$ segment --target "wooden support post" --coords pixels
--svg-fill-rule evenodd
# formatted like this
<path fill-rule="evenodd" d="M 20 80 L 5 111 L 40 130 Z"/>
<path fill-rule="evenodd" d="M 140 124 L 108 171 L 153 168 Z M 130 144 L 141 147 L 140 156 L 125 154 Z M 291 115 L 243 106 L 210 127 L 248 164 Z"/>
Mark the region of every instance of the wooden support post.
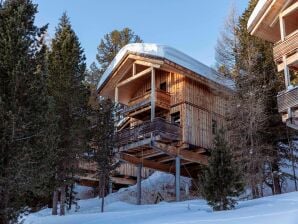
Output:
<path fill-rule="evenodd" d="M 138 164 L 137 165 L 137 205 L 141 205 L 141 183 L 142 179 L 141 175 L 142 171 L 142 164 L 140 163 Z"/>
<path fill-rule="evenodd" d="M 153 121 L 155 117 L 155 68 L 152 68 L 151 77 L 151 121 Z"/>
<path fill-rule="evenodd" d="M 133 76 L 136 75 L 136 63 L 133 63 L 132 71 L 133 75 L 132 73 Z"/>
<path fill-rule="evenodd" d="M 115 103 L 117 104 L 119 100 L 119 93 L 118 86 L 116 86 L 115 89 Z"/>
<path fill-rule="evenodd" d="M 176 156 L 176 160 L 175 164 L 176 166 L 175 181 L 175 189 L 176 201 L 179 202 L 180 200 L 180 157 L 178 156 Z"/>
<path fill-rule="evenodd" d="M 112 194 L 113 192 L 113 183 L 111 178 L 109 178 L 109 194 Z"/>
<path fill-rule="evenodd" d="M 280 30 L 281 40 L 284 41 L 286 34 L 285 30 L 285 26 L 284 17 L 283 19 L 282 15 L 279 16 Z"/>
<path fill-rule="evenodd" d="M 284 72 L 285 85 L 287 89 L 290 84 L 290 74 L 289 69 L 287 63 L 287 59 L 285 55 L 283 56 Z"/>

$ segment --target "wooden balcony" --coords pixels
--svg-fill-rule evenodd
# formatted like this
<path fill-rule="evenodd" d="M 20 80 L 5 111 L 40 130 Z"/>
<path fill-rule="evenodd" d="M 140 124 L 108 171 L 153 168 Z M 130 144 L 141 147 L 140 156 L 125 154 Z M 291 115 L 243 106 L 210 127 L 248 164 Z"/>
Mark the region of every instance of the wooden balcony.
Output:
<path fill-rule="evenodd" d="M 154 121 L 147 121 L 135 126 L 128 129 L 124 129 L 116 133 L 115 139 L 116 143 L 117 151 L 124 151 L 135 147 L 139 147 L 143 145 L 149 144 L 152 139 L 158 139 L 159 141 L 170 142 L 176 142 L 182 140 L 182 130 L 180 126 L 170 123 L 165 120 L 161 118 L 155 118 Z"/>
<path fill-rule="evenodd" d="M 292 89 L 285 91 L 279 93 L 277 97 L 278 109 L 278 110 L 280 113 L 284 113 L 288 111 L 286 110 L 289 108 L 298 108 L 298 86 L 297 86 Z"/>
<path fill-rule="evenodd" d="M 151 104 L 151 91 L 148 91 L 148 92 L 141 96 L 136 97 L 130 100 L 127 106 L 123 108 L 122 113 L 125 116 L 129 116 L 134 117 L 135 115 L 139 115 L 140 117 L 140 113 L 142 113 L 146 111 L 149 111 Z M 171 100 L 170 93 L 160 90 L 156 90 L 155 93 L 156 98 L 155 102 L 155 106 L 156 110 L 169 110 L 170 108 L 170 98 Z"/>
<path fill-rule="evenodd" d="M 280 41 L 275 44 L 273 48 L 274 61 L 279 64 L 280 63 L 282 62 L 282 58 L 285 54 L 285 56 L 289 56 L 294 54 L 298 52 L 298 30 L 295 31 L 287 36 L 286 36 L 284 41 Z"/>

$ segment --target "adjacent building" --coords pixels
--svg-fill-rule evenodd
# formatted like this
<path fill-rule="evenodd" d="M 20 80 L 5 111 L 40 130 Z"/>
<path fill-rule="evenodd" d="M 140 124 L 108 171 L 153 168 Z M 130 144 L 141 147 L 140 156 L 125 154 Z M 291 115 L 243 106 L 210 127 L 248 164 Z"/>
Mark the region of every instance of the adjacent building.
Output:
<path fill-rule="evenodd" d="M 248 22 L 248 31 L 253 35 L 268 41 L 274 43 L 273 52 L 274 60 L 277 66 L 278 71 L 284 73 L 285 83 L 285 90 L 279 93 L 277 97 L 278 105 L 278 109 L 282 116 L 283 121 L 290 127 L 298 130 L 298 86 L 293 84 L 291 81 L 291 77 L 295 72 L 298 73 L 298 0 L 259 0 Z"/>

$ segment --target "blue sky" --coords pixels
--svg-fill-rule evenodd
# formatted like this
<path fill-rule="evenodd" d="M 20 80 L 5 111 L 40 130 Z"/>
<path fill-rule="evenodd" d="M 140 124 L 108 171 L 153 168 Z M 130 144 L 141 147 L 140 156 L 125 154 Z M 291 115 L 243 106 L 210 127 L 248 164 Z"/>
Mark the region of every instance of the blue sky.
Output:
<path fill-rule="evenodd" d="M 214 49 L 216 42 L 218 36 L 223 27 L 223 23 L 229 12 L 230 8 L 234 5 L 240 14 L 248 4 L 248 0 L 141 0 L 32 0 L 39 5 L 39 12 L 36 17 L 36 23 L 41 26 L 49 22 L 49 35 L 53 38 L 56 25 L 63 12 L 67 11 L 74 29 L 77 34 L 84 49 L 87 59 L 88 66 L 94 61 L 98 45 L 104 34 L 116 29 L 121 29 L 125 27 L 129 27 L 145 41 L 143 42 L 166 44 L 184 52 L 207 65 L 211 66 L 215 64 L 214 55 Z"/>

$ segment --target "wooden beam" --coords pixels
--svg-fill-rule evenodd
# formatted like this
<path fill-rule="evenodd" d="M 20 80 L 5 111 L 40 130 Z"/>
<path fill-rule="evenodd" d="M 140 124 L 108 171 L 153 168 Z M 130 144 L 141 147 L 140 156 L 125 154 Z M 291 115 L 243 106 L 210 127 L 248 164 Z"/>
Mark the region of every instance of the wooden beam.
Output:
<path fill-rule="evenodd" d="M 163 163 L 171 161 L 173 161 L 175 158 L 172 156 L 167 155 L 166 157 L 161 158 L 154 160 L 157 162 Z"/>
<path fill-rule="evenodd" d="M 119 102 L 118 98 L 119 100 L 119 95 L 118 88 L 116 85 L 115 90 L 115 103 L 117 104 Z"/>
<path fill-rule="evenodd" d="M 282 12 L 281 15 L 283 17 L 284 17 L 293 12 L 297 10 L 298 8 L 298 2 L 297 2 L 293 4 Z"/>
<path fill-rule="evenodd" d="M 285 54 L 283 57 L 284 71 L 284 73 L 285 85 L 287 89 L 290 84 L 290 73 L 289 68 L 287 64 L 287 58 Z"/>
<path fill-rule="evenodd" d="M 156 68 L 160 68 L 161 65 L 160 64 L 156 64 L 144 61 L 138 60 L 137 60 L 133 63 L 137 64 L 150 67 Z"/>
<path fill-rule="evenodd" d="M 136 184 L 136 180 L 129 178 L 115 177 L 111 177 L 112 182 L 118 184 L 128 185 L 132 185 Z"/>
<path fill-rule="evenodd" d="M 284 41 L 285 39 L 286 34 L 285 30 L 285 26 L 284 17 L 283 19 L 282 15 L 280 15 L 279 18 L 280 31 L 281 41 Z"/>
<path fill-rule="evenodd" d="M 127 144 L 124 146 L 119 147 L 114 149 L 114 152 L 119 152 L 126 151 L 128 150 L 137 148 L 145 145 L 149 145 L 151 141 L 151 140 L 152 139 L 149 138 L 145 139 L 135 142 L 128 144 Z"/>
<path fill-rule="evenodd" d="M 172 156 L 178 156 L 185 160 L 194 162 L 202 164 L 207 165 L 208 161 L 208 157 L 204 155 L 193 152 L 186 150 L 180 149 L 176 147 L 158 142 L 154 141 L 152 141 L 151 144 L 152 147 L 158 150 L 164 151 L 166 153 Z"/>
<path fill-rule="evenodd" d="M 271 28 L 277 23 L 279 19 L 279 15 L 277 15 L 274 19 L 272 23 L 269 25 Z M 287 0 L 287 2 L 283 4 L 283 6 L 280 11 L 282 11 L 280 12 L 284 11 L 284 9 L 288 7 L 288 6 L 291 1 L 292 0 Z"/>
<path fill-rule="evenodd" d="M 152 68 L 148 68 L 146 69 L 141 72 L 136 74 L 137 75 L 132 76 L 129 78 L 119 83 L 118 84 L 117 86 L 119 87 L 129 83 L 132 81 L 133 81 L 145 75 L 150 72 L 151 72 Z"/>
<path fill-rule="evenodd" d="M 135 153 L 135 156 L 140 157 L 144 159 L 150 158 L 156 156 L 158 156 L 164 154 L 164 152 L 158 151 L 154 149 L 149 149 L 144 152 L 142 149 L 142 151 L 137 153 L 136 155 Z"/>
<path fill-rule="evenodd" d="M 151 120 L 153 123 L 155 116 L 155 105 L 156 97 L 156 93 L 155 88 L 156 90 L 155 83 L 155 68 L 151 68 Z"/>
<path fill-rule="evenodd" d="M 132 70 L 132 74 L 133 76 L 136 75 L 136 63 L 133 63 L 132 67 L 133 65 Z"/>
<path fill-rule="evenodd" d="M 136 165 L 141 163 L 145 167 L 152 169 L 157 170 L 164 172 L 174 172 L 175 170 L 176 169 L 172 166 L 167 165 L 158 163 L 156 162 L 145 159 L 138 158 L 131 155 L 125 153 L 121 153 L 120 155 L 119 153 L 119 159 Z"/>

